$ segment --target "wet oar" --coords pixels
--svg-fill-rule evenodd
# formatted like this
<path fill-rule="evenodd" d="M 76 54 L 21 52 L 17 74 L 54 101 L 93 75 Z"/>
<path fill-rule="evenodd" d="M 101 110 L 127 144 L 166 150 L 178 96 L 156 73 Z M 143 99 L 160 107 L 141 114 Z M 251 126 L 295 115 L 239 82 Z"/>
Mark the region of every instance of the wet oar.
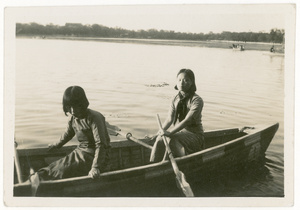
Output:
<path fill-rule="evenodd" d="M 116 126 L 110 125 L 107 121 L 106 123 L 107 129 L 110 135 L 116 135 L 114 136 L 120 135 L 124 137 L 129 140 L 141 145 L 149 149 L 152 149 L 152 146 L 145 143 L 138 139 L 134 137 L 133 137 L 131 133 L 125 133 L 121 132 L 121 129 Z"/>
<path fill-rule="evenodd" d="M 162 136 L 163 138 L 164 143 L 166 147 L 166 150 L 168 154 L 170 160 L 176 177 L 176 181 L 178 188 L 180 188 L 186 197 L 194 197 L 194 195 L 192 190 L 189 184 L 186 180 L 185 175 L 180 171 L 179 170 L 176 162 L 174 158 L 170 148 L 167 140 L 165 136 Z M 157 113 L 157 119 L 160 130 L 162 127 L 160 119 L 158 114 Z"/>

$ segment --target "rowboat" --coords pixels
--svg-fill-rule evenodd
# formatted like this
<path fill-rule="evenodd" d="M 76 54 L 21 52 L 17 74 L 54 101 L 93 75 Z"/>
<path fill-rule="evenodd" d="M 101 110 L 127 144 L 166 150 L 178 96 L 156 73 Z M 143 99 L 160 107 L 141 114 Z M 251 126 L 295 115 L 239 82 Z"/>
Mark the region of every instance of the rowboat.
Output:
<path fill-rule="evenodd" d="M 127 139 L 123 138 L 111 142 L 111 157 L 110 170 L 102 173 L 99 179 L 93 179 L 88 176 L 77 177 L 58 180 L 46 181 L 41 181 L 34 196 L 43 197 L 127 197 L 132 196 L 136 197 L 147 196 L 169 196 L 170 189 L 176 188 L 173 169 L 168 158 L 158 163 L 149 163 L 150 149 L 153 144 L 153 140 L 148 138 L 136 140 L 143 143 L 137 143 L 133 141 L 129 141 L 132 135 L 127 134 Z M 181 157 L 174 158 L 179 168 L 185 175 L 187 180 L 193 189 L 193 183 L 206 177 L 216 174 L 216 170 L 239 170 L 243 168 L 247 168 L 249 164 L 262 162 L 265 158 L 265 153 L 275 134 L 280 124 L 276 123 L 271 125 L 257 125 L 253 127 L 230 128 L 226 129 L 213 130 L 205 132 L 205 149 L 198 152 Z M 66 155 L 76 148 L 76 146 L 66 146 L 54 152 L 48 152 L 46 148 L 18 149 L 17 151 L 21 175 L 24 179 L 30 175 L 30 169 L 37 170 Z M 32 196 L 33 188 L 30 182 L 18 183 L 18 177 L 15 169 L 13 196 L 22 197 Z"/>

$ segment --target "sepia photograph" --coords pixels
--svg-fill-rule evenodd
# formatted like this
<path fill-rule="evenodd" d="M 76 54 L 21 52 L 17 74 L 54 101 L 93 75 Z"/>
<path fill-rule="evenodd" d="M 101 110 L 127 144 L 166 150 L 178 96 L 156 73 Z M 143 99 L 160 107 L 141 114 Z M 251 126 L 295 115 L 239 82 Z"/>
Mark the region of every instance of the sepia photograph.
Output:
<path fill-rule="evenodd" d="M 107 4 L 98 5 L 8 6 L 4 8 L 4 155 L 4 204 L 9 207 L 118 206 L 152 206 L 271 207 L 288 207 L 294 204 L 294 116 L 296 3 L 232 4 L 179 3 L 175 4 Z"/>

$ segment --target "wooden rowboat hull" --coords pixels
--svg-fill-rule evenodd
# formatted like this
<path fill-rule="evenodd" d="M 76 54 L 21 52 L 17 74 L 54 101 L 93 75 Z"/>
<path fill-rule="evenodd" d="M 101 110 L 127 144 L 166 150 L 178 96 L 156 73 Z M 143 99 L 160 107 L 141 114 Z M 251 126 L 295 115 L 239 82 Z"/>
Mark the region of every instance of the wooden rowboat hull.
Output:
<path fill-rule="evenodd" d="M 47 196 L 56 197 L 103 197 L 107 196 L 111 197 L 146 196 L 157 196 L 165 192 L 175 191 L 171 189 L 176 187 L 173 170 L 169 161 L 165 161 L 153 164 L 149 164 L 150 150 L 127 140 L 122 140 L 118 141 L 112 141 L 111 160 L 111 170 L 107 172 L 102 173 L 100 179 L 94 180 L 87 176 L 50 181 L 42 181 L 39 186 L 36 196 L 47 197 Z M 179 168 L 186 176 L 189 183 L 193 182 L 215 173 L 216 170 L 224 169 L 231 170 L 239 170 L 254 162 L 260 162 L 264 159 L 265 153 L 277 130 L 280 124 L 277 123 L 269 126 L 258 126 L 252 129 L 245 130 L 237 128 L 225 129 L 205 132 L 205 150 L 182 157 L 175 158 Z M 71 152 L 77 146 L 67 146 L 54 153 L 50 153 L 44 148 L 18 150 L 22 174 L 25 177 L 29 175 L 29 169 L 28 162 L 36 170 Z M 14 196 L 32 196 L 31 183 L 16 183 L 14 186 Z M 149 144 L 154 144 L 149 139 L 143 139 L 142 141 Z"/>

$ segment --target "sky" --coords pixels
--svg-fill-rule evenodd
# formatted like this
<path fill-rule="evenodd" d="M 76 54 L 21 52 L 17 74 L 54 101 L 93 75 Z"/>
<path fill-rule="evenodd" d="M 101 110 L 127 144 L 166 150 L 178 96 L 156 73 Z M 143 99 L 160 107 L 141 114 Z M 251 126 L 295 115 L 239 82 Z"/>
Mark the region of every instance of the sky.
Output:
<path fill-rule="evenodd" d="M 5 14 L 8 19 L 11 18 L 20 23 L 26 23 L 35 22 L 44 25 L 51 23 L 55 25 L 63 25 L 67 23 L 98 24 L 110 27 L 118 27 L 131 30 L 146 30 L 151 29 L 175 31 L 176 32 L 199 33 L 221 33 L 222 31 L 241 32 L 270 32 L 272 28 L 285 29 L 285 17 L 292 8 L 290 5 L 217 5 L 183 4 L 175 5 L 169 4 L 167 5 L 135 5 L 81 6 L 53 6 L 47 7 L 43 6 L 35 7 L 9 7 L 5 9 Z"/>

